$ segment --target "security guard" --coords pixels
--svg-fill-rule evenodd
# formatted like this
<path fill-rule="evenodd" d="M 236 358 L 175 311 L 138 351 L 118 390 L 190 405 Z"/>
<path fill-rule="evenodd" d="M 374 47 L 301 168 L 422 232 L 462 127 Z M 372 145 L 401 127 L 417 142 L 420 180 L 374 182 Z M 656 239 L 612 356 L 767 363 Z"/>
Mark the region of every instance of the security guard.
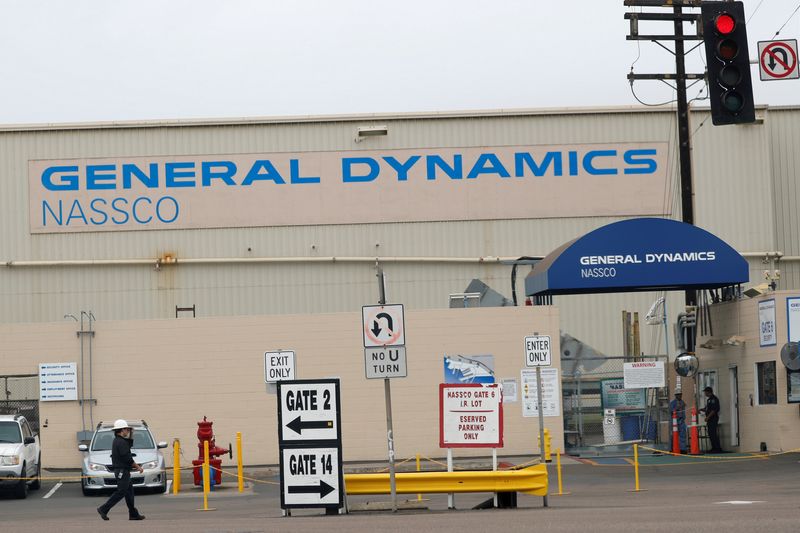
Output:
<path fill-rule="evenodd" d="M 712 387 L 708 386 L 704 388 L 704 393 L 707 399 L 706 407 L 700 410 L 705 413 L 706 424 L 711 445 L 710 453 L 722 453 L 721 445 L 718 432 L 720 405 L 719 399 L 714 395 Z"/>
<path fill-rule="evenodd" d="M 682 398 L 682 393 L 680 389 L 675 389 L 674 398 L 669 405 L 670 413 L 676 413 L 677 425 L 679 437 L 679 447 L 681 455 L 686 453 L 686 442 L 687 428 L 685 419 L 686 413 L 686 405 Z"/>
<path fill-rule="evenodd" d="M 106 503 L 96 509 L 103 520 L 109 520 L 107 515 L 111 508 L 124 498 L 128 508 L 130 520 L 144 520 L 145 516 L 140 514 L 134 504 L 134 491 L 131 479 L 131 470 L 136 470 L 140 473 L 144 473 L 142 467 L 133 460 L 134 455 L 131 451 L 133 440 L 132 436 L 133 428 L 123 419 L 119 419 L 114 422 L 113 428 L 115 435 L 111 451 L 112 466 L 117 483 L 117 487 Z"/>

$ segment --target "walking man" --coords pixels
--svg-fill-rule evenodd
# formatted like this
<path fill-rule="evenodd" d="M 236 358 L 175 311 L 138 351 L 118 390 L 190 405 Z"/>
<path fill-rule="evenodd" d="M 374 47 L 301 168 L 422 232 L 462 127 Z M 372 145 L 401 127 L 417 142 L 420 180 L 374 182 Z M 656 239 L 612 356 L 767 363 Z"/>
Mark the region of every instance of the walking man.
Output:
<path fill-rule="evenodd" d="M 700 410 L 705 413 L 706 424 L 711 445 L 710 453 L 722 453 L 721 445 L 718 432 L 720 405 L 719 399 L 714 395 L 712 387 L 708 386 L 704 388 L 704 393 L 707 399 L 706 407 Z"/>
<path fill-rule="evenodd" d="M 674 392 L 674 398 L 669 405 L 670 412 L 676 414 L 678 434 L 679 436 L 679 449 L 681 454 L 686 454 L 686 436 L 687 430 L 685 418 L 686 416 L 686 405 L 682 398 L 682 393 L 679 389 Z"/>
<path fill-rule="evenodd" d="M 144 472 L 142 467 L 135 462 L 131 450 L 133 442 L 132 434 L 133 430 L 124 419 L 119 419 L 114 422 L 113 428 L 115 435 L 111 451 L 112 466 L 117 483 L 117 487 L 106 503 L 96 509 L 103 520 L 109 520 L 108 513 L 114 505 L 124 498 L 128 508 L 130 520 L 144 520 L 145 516 L 140 514 L 134 504 L 134 491 L 131 479 L 131 470 L 136 470 L 140 473 Z"/>

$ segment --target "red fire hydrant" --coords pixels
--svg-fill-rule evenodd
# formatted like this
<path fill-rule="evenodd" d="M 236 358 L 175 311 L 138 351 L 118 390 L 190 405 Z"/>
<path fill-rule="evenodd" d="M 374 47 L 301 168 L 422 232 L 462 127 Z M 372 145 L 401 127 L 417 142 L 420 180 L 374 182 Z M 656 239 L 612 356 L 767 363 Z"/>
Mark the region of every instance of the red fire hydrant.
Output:
<path fill-rule="evenodd" d="M 212 427 L 213 423 L 204 416 L 202 421 L 197 422 L 198 428 L 197 432 L 199 453 L 199 459 L 192 460 L 193 467 L 194 484 L 200 486 L 203 484 L 202 466 L 204 463 L 204 442 L 208 440 L 209 446 L 210 483 L 212 487 L 221 483 L 221 460 L 215 457 L 227 454 L 232 460 L 232 447 L 230 444 L 228 449 L 220 448 L 215 445 L 215 438 Z"/>

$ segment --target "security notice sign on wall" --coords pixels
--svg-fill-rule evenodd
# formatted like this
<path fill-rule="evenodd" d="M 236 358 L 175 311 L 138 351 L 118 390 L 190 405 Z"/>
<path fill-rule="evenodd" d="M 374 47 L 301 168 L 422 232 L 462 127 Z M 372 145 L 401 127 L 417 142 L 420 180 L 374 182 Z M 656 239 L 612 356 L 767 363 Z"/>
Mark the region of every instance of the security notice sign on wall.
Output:
<path fill-rule="evenodd" d="M 663 361 L 645 361 L 641 362 L 623 363 L 624 387 L 628 389 L 635 388 L 661 388 L 665 386 L 665 366 Z"/>
<path fill-rule="evenodd" d="M 343 503 L 343 493 L 342 470 L 340 466 L 340 452 L 338 447 L 294 447 L 281 449 L 280 463 L 282 480 L 281 489 L 281 508 L 304 507 L 341 507 Z"/>
<path fill-rule="evenodd" d="M 776 322 L 776 304 L 775 299 L 770 299 L 759 302 L 759 329 L 760 347 L 773 346 L 777 345 Z"/>
<path fill-rule="evenodd" d="M 77 400 L 77 363 L 73 362 L 67 363 L 45 363 L 39 364 L 40 401 L 64 401 Z"/>
<path fill-rule="evenodd" d="M 503 447 L 502 387 L 497 384 L 440 384 L 439 394 L 440 416 L 440 448 L 460 447 Z"/>
<path fill-rule="evenodd" d="M 787 297 L 786 301 L 788 332 L 788 342 L 800 342 L 800 297 Z"/>
<path fill-rule="evenodd" d="M 559 376 L 560 370 L 556 368 L 541 368 L 543 413 L 544 417 L 560 417 L 561 390 Z M 523 369 L 521 372 L 521 381 L 523 416 L 526 417 L 538 417 L 538 406 L 536 370 L 532 369 Z"/>

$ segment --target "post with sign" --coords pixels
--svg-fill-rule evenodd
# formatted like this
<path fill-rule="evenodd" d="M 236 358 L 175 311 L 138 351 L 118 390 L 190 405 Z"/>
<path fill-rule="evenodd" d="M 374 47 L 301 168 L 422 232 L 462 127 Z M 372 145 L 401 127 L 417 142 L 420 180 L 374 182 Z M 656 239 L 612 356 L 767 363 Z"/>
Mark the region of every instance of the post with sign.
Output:
<path fill-rule="evenodd" d="M 325 508 L 326 512 L 339 510 L 344 504 L 344 488 L 341 458 L 341 425 L 339 379 L 277 381 L 280 463 L 281 509 L 289 511 L 293 508 Z"/>
<path fill-rule="evenodd" d="M 539 425 L 540 461 L 541 464 L 546 464 L 544 451 L 545 447 L 544 428 L 544 408 L 542 391 L 541 366 L 551 366 L 551 340 L 550 336 L 535 334 L 525 338 L 526 367 L 536 367 L 537 395 L 537 402 Z M 543 502 L 544 508 L 548 506 L 547 494 L 543 498 Z"/>
<path fill-rule="evenodd" d="M 402 304 L 386 305 L 385 278 L 382 268 L 378 267 L 379 293 L 379 305 L 362 306 L 362 329 L 365 352 L 365 374 L 368 379 L 383 378 L 384 382 L 387 428 L 387 439 L 392 507 L 393 512 L 397 511 L 394 440 L 391 401 L 391 392 L 390 377 L 406 377 L 407 373 L 405 342 L 404 309 Z"/>

